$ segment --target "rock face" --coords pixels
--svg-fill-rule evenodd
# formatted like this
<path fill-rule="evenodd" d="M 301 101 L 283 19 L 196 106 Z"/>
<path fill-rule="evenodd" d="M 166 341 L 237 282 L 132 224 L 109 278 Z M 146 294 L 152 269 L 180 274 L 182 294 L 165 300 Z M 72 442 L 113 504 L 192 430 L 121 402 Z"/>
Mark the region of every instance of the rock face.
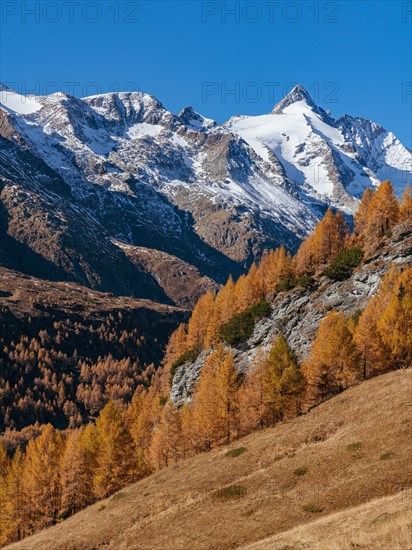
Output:
<path fill-rule="evenodd" d="M 314 289 L 301 289 L 297 288 L 287 292 L 281 292 L 271 299 L 272 312 L 269 318 L 263 319 L 256 324 L 252 337 L 244 344 L 233 350 L 237 367 L 240 372 L 245 372 L 259 350 L 268 351 L 276 335 L 282 333 L 300 361 L 306 360 L 321 321 L 328 311 L 335 309 L 342 310 L 347 316 L 364 308 L 369 300 L 377 291 L 382 277 L 392 265 L 412 264 L 412 232 L 399 226 L 394 234 L 391 242 L 380 249 L 352 274 L 350 278 L 344 281 L 332 282 L 325 277 L 318 279 Z M 194 364 L 185 364 L 178 368 L 174 377 L 171 395 L 175 403 L 180 404 L 190 399 L 202 368 L 209 352 L 205 351 L 201 354 Z"/>
<path fill-rule="evenodd" d="M 267 115 L 260 117 L 235 117 L 222 126 L 187 107 L 177 115 L 171 114 L 155 97 L 142 93 L 113 93 L 79 99 L 60 93 L 47 96 L 22 96 L 0 85 L 0 240 L 8 242 L 2 253 L 10 267 L 38 276 L 46 272 L 50 278 L 73 280 L 95 289 L 179 304 L 192 305 L 201 289 L 225 282 L 229 274 L 236 276 L 267 248 L 283 244 L 294 251 L 330 204 L 351 214 L 365 188 L 389 177 L 397 187 L 404 187 L 411 174 L 411 155 L 394 136 L 375 123 L 348 116 L 335 120 L 315 103 L 301 86 L 296 87 Z M 186 273 L 180 277 L 165 277 L 165 262 L 159 267 L 158 252 L 169 258 L 168 269 Z M 139 253 L 127 254 L 133 248 L 152 251 L 154 260 L 136 260 Z M 31 259 L 22 266 L 22 258 Z M 188 276 L 188 265 L 194 268 Z"/>

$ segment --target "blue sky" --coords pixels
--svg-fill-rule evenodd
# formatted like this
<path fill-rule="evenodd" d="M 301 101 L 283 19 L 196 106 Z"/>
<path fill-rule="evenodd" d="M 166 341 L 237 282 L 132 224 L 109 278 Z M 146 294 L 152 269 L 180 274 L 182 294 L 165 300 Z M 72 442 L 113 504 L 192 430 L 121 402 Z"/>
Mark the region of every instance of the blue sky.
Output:
<path fill-rule="evenodd" d="M 3 0 L 0 4 L 0 80 L 24 92 L 49 93 L 58 90 L 79 96 L 114 90 L 139 90 L 153 94 L 173 113 L 188 104 L 206 116 L 222 122 L 234 114 L 259 114 L 267 112 L 296 82 L 303 84 L 319 104 L 337 116 L 347 113 L 375 120 L 394 132 L 407 146 L 411 146 L 412 89 L 411 56 L 412 2 L 343 1 L 319 2 L 312 0 L 298 2 L 268 1 L 223 2 L 127 1 L 108 0 L 104 1 L 71 0 L 25 1 Z"/>

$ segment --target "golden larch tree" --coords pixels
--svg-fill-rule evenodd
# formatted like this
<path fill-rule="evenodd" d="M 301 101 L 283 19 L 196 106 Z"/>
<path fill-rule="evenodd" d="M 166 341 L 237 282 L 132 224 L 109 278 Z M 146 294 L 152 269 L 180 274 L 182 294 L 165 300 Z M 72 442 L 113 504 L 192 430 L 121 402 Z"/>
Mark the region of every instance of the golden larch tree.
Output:
<path fill-rule="evenodd" d="M 390 235 L 392 228 L 398 223 L 399 217 L 399 203 L 396 197 L 391 183 L 388 180 L 380 184 L 370 201 L 368 211 L 368 218 L 363 238 L 366 252 L 369 253 L 373 251 L 379 243 L 383 237 Z"/>
<path fill-rule="evenodd" d="M 412 226 L 412 187 L 408 184 L 402 196 L 402 199 L 400 207 L 399 216 L 399 221 L 406 225 L 408 228 Z"/>
<path fill-rule="evenodd" d="M 43 528 L 56 522 L 61 508 L 61 487 L 59 466 L 64 447 L 64 441 L 61 433 L 48 424 L 44 429 L 41 435 L 35 439 L 30 441 L 26 450 L 22 477 L 23 495 L 24 502 L 23 506 L 25 515 L 24 522 L 29 532 L 33 532 L 38 529 Z"/>
<path fill-rule="evenodd" d="M 101 411 L 96 423 L 98 442 L 97 467 L 94 476 L 95 493 L 100 498 L 105 497 L 117 491 L 125 485 L 132 482 L 136 479 L 136 464 L 135 447 L 130 433 L 122 416 L 111 400 Z"/>
<path fill-rule="evenodd" d="M 68 435 L 60 466 L 61 472 L 62 499 L 61 506 L 61 513 L 62 517 L 66 517 L 75 513 L 80 510 L 88 504 L 92 502 L 93 496 L 91 483 L 92 475 L 87 466 L 85 450 L 82 445 L 82 434 L 83 430 L 74 430 Z"/>
<path fill-rule="evenodd" d="M 360 367 L 359 354 L 344 315 L 341 311 L 331 310 L 324 318 L 320 324 L 316 338 L 312 346 L 309 359 L 303 366 L 303 372 L 307 380 L 307 405 L 310 406 L 326 399 L 346 388 L 360 377 Z"/>

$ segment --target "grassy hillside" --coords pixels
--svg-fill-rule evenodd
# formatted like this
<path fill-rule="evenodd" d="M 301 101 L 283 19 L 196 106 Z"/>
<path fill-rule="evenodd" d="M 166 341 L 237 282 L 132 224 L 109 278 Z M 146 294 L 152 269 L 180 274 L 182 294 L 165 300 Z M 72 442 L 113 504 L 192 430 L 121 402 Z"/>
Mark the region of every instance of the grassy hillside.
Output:
<path fill-rule="evenodd" d="M 412 546 L 412 517 L 411 513 L 412 501 L 412 491 L 408 489 L 393 495 L 376 499 L 366 503 L 325 517 L 244 547 L 244 550 L 272 550 L 276 549 L 311 550 L 336 550 L 371 549 L 410 550 Z"/>
<path fill-rule="evenodd" d="M 323 548 L 347 548 L 335 542 L 355 519 L 364 527 L 376 520 L 375 533 L 390 516 L 404 525 L 401 515 L 411 509 L 408 488 L 412 487 L 412 460 L 410 431 L 412 410 L 412 370 L 389 373 L 356 386 L 317 407 L 307 414 L 262 432 L 255 433 L 230 445 L 196 457 L 159 472 L 86 509 L 64 522 L 7 548 L 25 550 L 88 550 L 101 548 L 150 550 L 207 549 L 220 550 L 246 546 L 263 541 L 252 548 Z M 359 548 L 399 548 L 387 545 L 387 536 L 384 545 L 361 541 Z M 314 522 L 320 519 L 323 528 L 325 545 L 318 540 L 319 529 Z M 307 545 L 294 543 L 305 536 L 309 541 Z M 352 507 L 362 506 L 362 515 Z M 402 528 L 407 538 L 409 531 Z M 399 535 L 400 528 L 394 527 Z"/>

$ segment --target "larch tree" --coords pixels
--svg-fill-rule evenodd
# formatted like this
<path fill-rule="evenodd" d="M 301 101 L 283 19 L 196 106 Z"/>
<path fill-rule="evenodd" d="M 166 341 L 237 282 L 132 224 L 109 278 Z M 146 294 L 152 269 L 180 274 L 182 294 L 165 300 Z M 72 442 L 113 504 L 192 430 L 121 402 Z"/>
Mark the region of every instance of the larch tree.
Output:
<path fill-rule="evenodd" d="M 412 225 L 412 187 L 408 184 L 402 196 L 402 199 L 400 207 L 399 216 L 399 221 L 409 227 Z"/>
<path fill-rule="evenodd" d="M 187 327 L 185 323 L 181 323 L 178 327 L 172 334 L 169 340 L 167 347 L 166 353 L 166 357 L 169 363 L 171 363 L 181 356 L 187 349 Z"/>
<path fill-rule="evenodd" d="M 369 187 L 367 187 L 364 193 L 360 202 L 357 210 L 354 216 L 354 237 L 356 244 L 364 245 L 364 239 L 369 218 L 370 218 L 370 206 L 371 200 L 373 196 L 373 190 Z"/>
<path fill-rule="evenodd" d="M 64 448 L 64 441 L 61 433 L 48 424 L 44 429 L 41 435 L 35 439 L 30 441 L 26 449 L 22 479 L 24 504 L 23 506 L 25 515 L 24 520 L 29 533 L 57 522 L 61 505 L 61 489 L 59 465 Z"/>
<path fill-rule="evenodd" d="M 316 264 L 316 257 L 315 236 L 313 232 L 303 241 L 295 255 L 293 259 L 294 266 L 294 270 L 297 276 L 300 276 L 313 271 Z"/>
<path fill-rule="evenodd" d="M 211 291 L 209 291 L 199 299 L 194 308 L 188 324 L 187 337 L 187 349 L 199 349 L 203 348 L 205 341 L 208 327 L 210 319 L 212 318 L 215 304 L 215 294 Z"/>
<path fill-rule="evenodd" d="M 407 267 L 399 276 L 395 285 L 391 293 L 390 299 L 382 316 L 378 319 L 377 328 L 384 344 L 391 351 L 391 368 L 406 368 L 412 366 L 412 268 Z"/>
<path fill-rule="evenodd" d="M 97 466 L 97 461 L 99 449 L 99 442 L 98 431 L 94 423 L 90 422 L 86 426 L 80 433 L 80 443 L 83 456 L 85 475 L 84 481 L 86 482 L 85 492 L 88 496 L 88 501 L 92 502 L 95 496 L 93 479 Z"/>
<path fill-rule="evenodd" d="M 219 292 L 216 298 L 216 305 L 221 325 L 225 323 L 235 314 L 236 303 L 235 292 L 235 284 L 232 277 L 230 275 L 228 279 L 224 286 Z"/>
<path fill-rule="evenodd" d="M 232 433 L 237 427 L 237 402 L 238 376 L 234 365 L 233 354 L 220 344 L 215 351 L 207 359 L 201 373 L 200 379 L 196 387 L 192 403 L 192 415 L 194 430 L 195 447 L 199 450 L 210 450 L 212 444 L 224 440 L 229 441 Z"/>
<path fill-rule="evenodd" d="M 303 366 L 303 372 L 307 380 L 307 404 L 311 406 L 328 398 L 347 387 L 360 377 L 360 364 L 358 352 L 344 314 L 339 311 L 331 310 L 324 318 L 321 323 L 308 360 Z"/>
<path fill-rule="evenodd" d="M 263 378 L 264 390 L 264 405 L 266 421 L 268 425 L 272 425 L 284 417 L 285 412 L 293 413 L 300 408 L 299 402 L 305 383 L 304 377 L 300 371 L 297 361 L 286 340 L 283 335 L 279 335 L 275 340 L 266 360 L 266 367 Z"/>
<path fill-rule="evenodd" d="M 133 482 L 136 478 L 136 464 L 135 447 L 130 433 L 122 416 L 111 400 L 101 411 L 97 420 L 96 425 L 98 436 L 98 445 L 97 466 L 94 477 L 95 492 L 98 497 L 102 498 L 114 493 L 127 484 Z"/>
<path fill-rule="evenodd" d="M 238 429 L 237 419 L 238 411 L 238 405 L 237 394 L 239 385 L 238 378 L 238 373 L 234 365 L 234 358 L 232 352 L 224 350 L 221 344 L 216 351 L 216 362 L 214 368 L 215 389 L 216 413 L 220 426 L 220 431 L 224 436 L 228 444 L 231 439 L 232 433 Z"/>
<path fill-rule="evenodd" d="M 365 248 L 367 252 L 373 251 L 383 237 L 389 235 L 393 227 L 398 223 L 399 217 L 399 203 L 396 197 L 391 183 L 388 180 L 380 184 L 370 201 L 368 211 L 368 217 L 364 237 Z"/>
<path fill-rule="evenodd" d="M 16 449 L 11 460 L 3 453 L 4 449 L 0 442 L 0 512 L 0 544 L 10 543 L 19 540 L 29 532 L 24 522 L 24 506 L 22 484 L 23 460 L 20 448 Z"/>
<path fill-rule="evenodd" d="M 348 228 L 342 212 L 338 211 L 336 214 L 329 208 L 324 217 L 317 225 L 313 233 L 302 243 L 295 256 L 294 261 L 297 275 L 301 275 L 315 271 L 320 267 L 325 266 L 327 262 L 339 253 L 344 248 L 348 233 Z"/>
<path fill-rule="evenodd" d="M 0 440 L 0 512 L 0 544 L 3 544 L 8 541 L 8 530 L 9 528 L 7 515 L 3 512 L 6 510 L 7 502 L 7 476 L 10 466 L 10 461 L 5 448 Z"/>
<path fill-rule="evenodd" d="M 93 500 L 93 496 L 91 492 L 91 483 L 92 475 L 87 466 L 85 450 L 82 444 L 82 436 L 83 430 L 74 430 L 68 435 L 60 466 L 61 472 L 62 499 L 61 503 L 62 517 L 66 517 L 75 513 L 83 508 Z"/>
<path fill-rule="evenodd" d="M 385 372 L 390 359 L 389 350 L 384 344 L 380 335 L 377 329 L 377 321 L 384 311 L 385 305 L 377 296 L 373 296 L 368 303 L 365 309 L 361 314 L 354 336 L 357 347 L 361 360 L 362 377 L 365 379 Z"/>
<path fill-rule="evenodd" d="M 182 436 L 181 417 L 178 409 L 170 399 L 165 405 L 160 419 L 155 428 L 151 443 L 150 450 L 151 461 L 154 469 L 159 469 L 163 467 L 167 467 L 172 462 L 176 463 L 182 456 Z"/>
<path fill-rule="evenodd" d="M 151 472 L 150 447 L 155 425 L 157 424 L 161 416 L 163 408 L 161 403 L 162 397 L 160 390 L 160 379 L 152 379 L 152 383 L 148 390 L 136 394 L 129 409 L 127 417 L 127 422 L 136 448 L 137 472 L 137 479 L 147 475 Z"/>
<path fill-rule="evenodd" d="M 239 391 L 239 420 L 241 432 L 245 434 L 249 433 L 257 429 L 263 429 L 265 426 L 264 422 L 265 412 L 264 377 L 268 363 L 262 350 L 260 350 L 255 357 L 247 372 Z"/>
<path fill-rule="evenodd" d="M 188 403 L 184 402 L 180 409 L 180 413 L 181 435 L 182 436 L 181 445 L 182 458 L 185 459 L 193 454 L 194 446 L 193 442 L 194 438 L 194 432 L 191 409 Z"/>
<path fill-rule="evenodd" d="M 269 354 L 269 360 L 276 371 L 276 375 L 279 381 L 279 393 L 281 401 L 282 415 L 294 416 L 301 412 L 301 405 L 304 391 L 306 387 L 306 380 L 299 367 L 298 361 L 289 346 L 284 336 L 280 335 L 275 341 L 274 345 Z"/>
<path fill-rule="evenodd" d="M 361 355 L 364 373 L 365 377 L 374 376 L 392 369 L 410 365 L 411 359 L 411 291 L 411 267 L 406 267 L 401 271 L 397 267 L 392 267 L 382 280 L 380 286 L 378 294 L 372 297 L 359 319 L 355 334 L 356 344 Z"/>
<path fill-rule="evenodd" d="M 299 368 L 298 363 L 285 338 L 281 334 L 275 340 L 269 354 L 265 357 L 259 354 L 255 359 L 240 391 L 240 418 L 242 431 L 246 433 L 254 429 L 273 425 L 284 417 L 284 415 L 293 416 L 299 412 L 305 386 L 305 379 Z"/>
<path fill-rule="evenodd" d="M 235 304 L 234 313 L 237 314 L 247 309 L 250 304 L 250 298 L 249 281 L 248 277 L 244 274 L 242 274 L 237 281 L 235 285 Z"/>

